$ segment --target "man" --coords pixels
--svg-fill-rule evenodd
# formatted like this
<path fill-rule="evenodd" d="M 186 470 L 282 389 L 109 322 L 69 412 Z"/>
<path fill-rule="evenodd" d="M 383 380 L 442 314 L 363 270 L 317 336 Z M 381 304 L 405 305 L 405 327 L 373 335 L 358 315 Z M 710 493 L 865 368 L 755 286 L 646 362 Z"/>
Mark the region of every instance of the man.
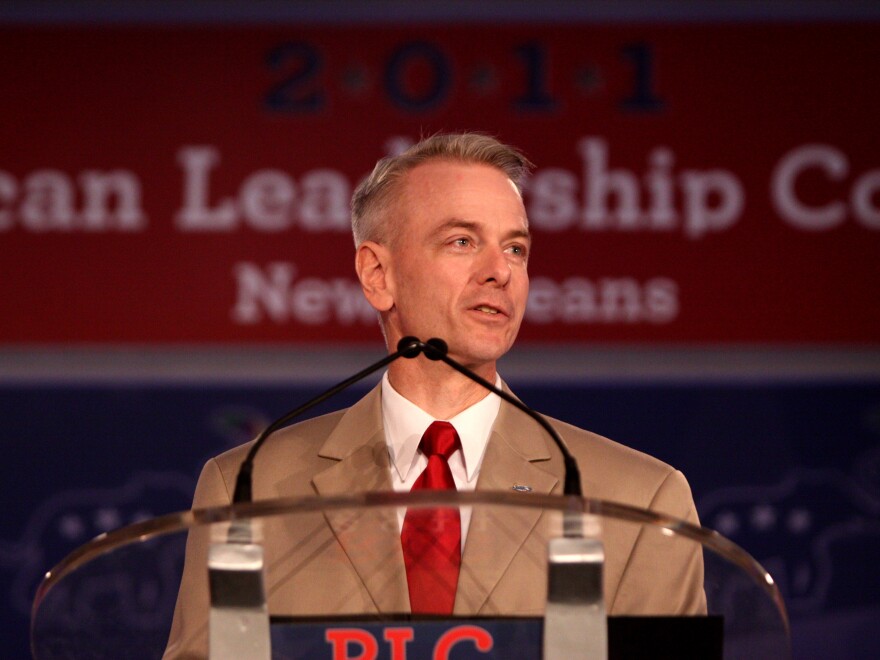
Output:
<path fill-rule="evenodd" d="M 464 134 L 428 137 L 399 156 L 381 160 L 352 197 L 357 272 L 366 298 L 377 311 L 389 351 L 405 336 L 445 339 L 451 356 L 488 380 L 501 384 L 495 362 L 513 346 L 528 298 L 528 264 L 531 242 L 520 186 L 530 164 L 518 151 L 484 135 Z M 351 408 L 285 428 L 265 444 L 255 464 L 255 499 L 411 489 L 425 484 L 436 467 L 460 489 L 561 495 L 564 471 L 560 451 L 534 421 L 447 366 L 421 357 L 394 361 L 379 386 Z M 438 562 L 452 565 L 452 594 L 423 590 L 411 534 L 416 524 L 406 515 L 389 512 L 302 514 L 294 520 L 271 520 L 264 531 L 270 613 L 286 615 L 428 612 L 488 615 L 540 615 L 546 595 L 546 544 L 555 531 L 553 517 L 536 510 L 462 512 L 448 526 L 457 533 Z M 705 610 L 699 550 L 668 551 L 660 534 L 639 533 L 637 525 L 608 524 L 602 532 L 606 547 L 605 592 L 609 614 L 694 613 Z M 682 474 L 656 460 L 591 433 L 551 420 L 580 465 L 585 495 L 652 509 L 697 523 L 691 494 Z M 207 539 L 191 532 L 186 564 L 168 655 L 204 648 L 207 602 L 204 567 Z M 200 478 L 193 507 L 228 505 L 246 445 L 208 462 Z M 450 441 L 441 461 L 424 443 L 438 427 Z"/>

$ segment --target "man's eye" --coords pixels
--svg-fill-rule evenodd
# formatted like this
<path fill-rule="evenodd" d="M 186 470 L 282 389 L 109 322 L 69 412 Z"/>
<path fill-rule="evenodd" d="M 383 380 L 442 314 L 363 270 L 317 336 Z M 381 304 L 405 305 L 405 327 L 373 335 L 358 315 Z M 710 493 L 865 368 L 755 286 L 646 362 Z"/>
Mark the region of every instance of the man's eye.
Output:
<path fill-rule="evenodd" d="M 512 254 L 519 256 L 523 256 L 526 254 L 526 250 L 524 246 L 520 245 L 512 245 L 509 249 Z"/>
<path fill-rule="evenodd" d="M 454 242 L 457 246 L 464 247 L 466 247 L 470 245 L 470 239 L 466 238 L 457 238 Z"/>

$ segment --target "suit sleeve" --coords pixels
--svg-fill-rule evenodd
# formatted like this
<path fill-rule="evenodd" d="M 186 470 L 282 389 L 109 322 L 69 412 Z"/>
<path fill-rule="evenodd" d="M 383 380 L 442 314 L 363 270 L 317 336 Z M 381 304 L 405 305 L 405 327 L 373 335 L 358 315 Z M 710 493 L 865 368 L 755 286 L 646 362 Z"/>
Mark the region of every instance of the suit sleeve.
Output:
<path fill-rule="evenodd" d="M 623 573 L 616 595 L 608 610 L 610 614 L 651 615 L 688 615 L 705 614 L 707 610 L 703 581 L 703 559 L 702 546 L 696 542 L 677 535 L 667 535 L 659 528 L 645 525 L 640 531 Z M 680 471 L 671 471 L 661 483 L 648 509 L 676 517 L 692 524 L 700 525 L 688 482 Z"/>
<path fill-rule="evenodd" d="M 175 609 L 170 635 L 164 658 L 179 660 L 188 660 L 207 657 L 209 598 L 207 568 L 207 553 L 210 542 L 210 527 L 199 526 L 191 529 L 187 537 L 184 569 Z M 192 509 L 230 505 L 231 497 L 217 462 L 212 459 L 203 468 L 196 487 Z"/>

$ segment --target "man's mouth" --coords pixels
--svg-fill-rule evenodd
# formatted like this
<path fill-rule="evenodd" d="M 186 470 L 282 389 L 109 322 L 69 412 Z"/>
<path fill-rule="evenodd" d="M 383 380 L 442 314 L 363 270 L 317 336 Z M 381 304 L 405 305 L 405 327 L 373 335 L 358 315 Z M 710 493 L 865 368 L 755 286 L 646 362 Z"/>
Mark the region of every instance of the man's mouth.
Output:
<path fill-rule="evenodd" d="M 474 308 L 478 311 L 486 313 L 495 315 L 501 313 L 498 309 L 491 307 L 487 305 L 481 305 Z"/>

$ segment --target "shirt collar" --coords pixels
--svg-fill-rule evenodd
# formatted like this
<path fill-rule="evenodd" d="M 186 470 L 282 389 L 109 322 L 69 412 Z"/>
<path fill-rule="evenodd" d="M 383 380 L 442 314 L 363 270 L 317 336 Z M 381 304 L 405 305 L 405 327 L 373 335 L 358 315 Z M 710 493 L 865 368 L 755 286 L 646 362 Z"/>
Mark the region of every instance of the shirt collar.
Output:
<path fill-rule="evenodd" d="M 436 419 L 407 399 L 392 387 L 386 371 L 382 380 L 382 410 L 385 435 L 391 461 L 401 480 L 405 481 L 410 471 L 418 460 L 418 446 L 425 431 Z M 448 420 L 456 429 L 462 444 L 463 461 L 469 482 L 473 480 L 479 470 L 491 430 L 500 408 L 501 400 L 497 395 L 490 393 L 484 398 Z M 502 387 L 501 377 L 496 374 L 496 387 Z"/>

